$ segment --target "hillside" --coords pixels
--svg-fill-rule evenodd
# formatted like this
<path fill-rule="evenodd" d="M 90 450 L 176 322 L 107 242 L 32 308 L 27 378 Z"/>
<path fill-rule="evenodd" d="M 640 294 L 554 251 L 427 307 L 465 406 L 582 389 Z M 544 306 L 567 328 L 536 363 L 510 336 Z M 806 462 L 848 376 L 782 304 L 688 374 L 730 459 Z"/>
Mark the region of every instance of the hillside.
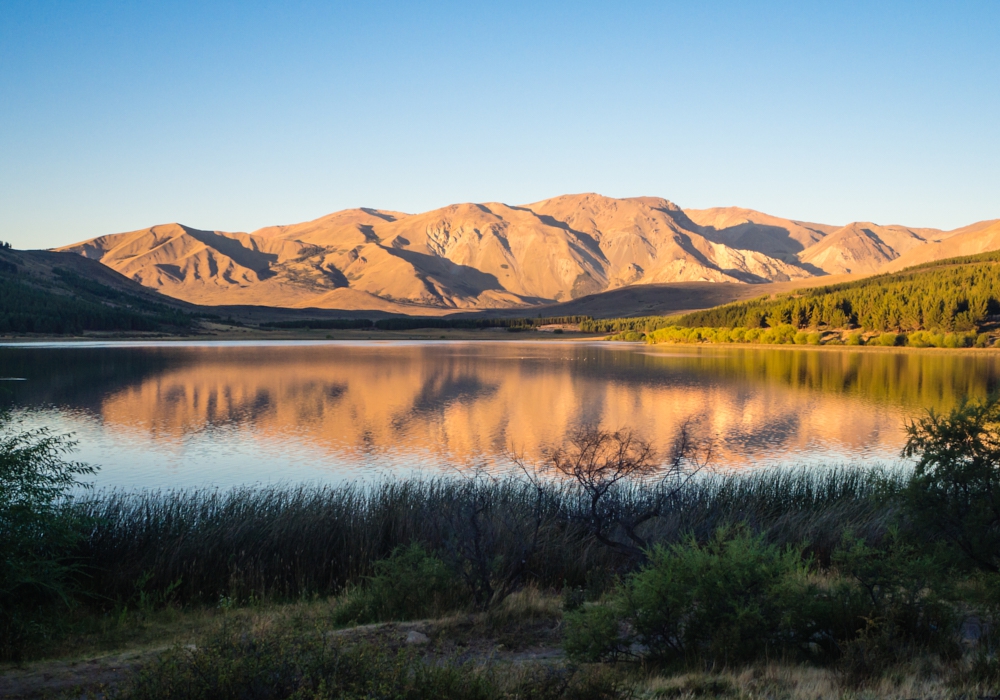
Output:
<path fill-rule="evenodd" d="M 45 251 L 22 251 L 0 248 L 0 334 L 42 333 L 47 334 L 70 334 L 88 331 L 141 331 L 174 332 L 185 331 L 192 326 L 194 308 L 145 288 L 133 281 L 97 263 L 71 254 Z"/>
<path fill-rule="evenodd" d="M 589 322 L 587 328 L 598 332 L 651 331 L 662 328 L 739 328 L 750 329 L 788 327 L 814 330 L 856 328 L 863 331 L 904 332 L 927 330 L 938 332 L 972 332 L 995 326 L 1000 313 L 1000 250 L 988 253 L 940 260 L 858 280 L 723 305 L 678 316 L 608 319 Z"/>
<path fill-rule="evenodd" d="M 838 226 L 790 220 L 740 208 L 685 210 L 664 199 L 651 197 L 615 199 L 594 194 L 561 196 L 518 207 L 499 203 L 457 204 L 417 215 L 369 208 L 344 210 L 304 223 L 263 228 L 251 233 L 204 231 L 176 223 L 91 239 L 60 249 L 98 261 L 149 288 L 195 304 L 330 309 L 420 315 L 558 305 L 639 285 L 698 284 L 744 285 L 803 282 L 828 275 L 872 275 L 908 261 L 918 262 L 953 255 L 953 243 L 962 242 L 962 252 L 975 253 L 1000 248 L 999 222 L 984 222 L 953 231 L 859 223 Z M 667 301 L 672 310 L 699 307 Z M 656 299 L 647 305 L 667 311 Z"/>

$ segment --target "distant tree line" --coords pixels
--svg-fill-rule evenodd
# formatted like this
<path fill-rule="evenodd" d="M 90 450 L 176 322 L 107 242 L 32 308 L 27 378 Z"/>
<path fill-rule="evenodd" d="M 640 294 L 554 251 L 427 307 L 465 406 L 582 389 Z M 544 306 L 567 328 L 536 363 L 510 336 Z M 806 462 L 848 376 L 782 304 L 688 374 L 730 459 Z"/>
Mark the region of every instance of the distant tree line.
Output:
<path fill-rule="evenodd" d="M 636 332 L 647 333 L 668 327 L 707 328 L 775 328 L 790 326 L 795 329 L 857 329 L 870 332 L 906 332 L 925 330 L 963 333 L 977 330 L 1000 310 L 1000 251 L 926 264 L 897 273 L 881 275 L 859 281 L 804 290 L 774 298 L 767 297 L 725 305 L 676 317 L 648 317 L 596 320 L 582 324 L 582 330 L 607 333 Z"/>
<path fill-rule="evenodd" d="M 572 316 L 525 318 L 470 318 L 454 319 L 435 317 L 420 317 L 401 316 L 375 320 L 367 319 L 309 319 L 260 323 L 262 328 L 303 329 L 366 329 L 391 331 L 425 329 L 470 329 L 503 328 L 511 330 L 526 330 L 549 324 L 578 324 L 593 320 L 587 316 Z"/>

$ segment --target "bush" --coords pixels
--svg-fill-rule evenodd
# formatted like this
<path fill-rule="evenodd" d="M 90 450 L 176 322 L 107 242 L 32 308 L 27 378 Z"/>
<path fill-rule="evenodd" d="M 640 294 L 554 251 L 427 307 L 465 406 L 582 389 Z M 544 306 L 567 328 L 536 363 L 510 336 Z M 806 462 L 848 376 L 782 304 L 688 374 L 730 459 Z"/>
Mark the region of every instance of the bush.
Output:
<path fill-rule="evenodd" d="M 830 617 L 826 623 L 842 652 L 840 668 L 850 685 L 858 685 L 880 675 L 886 669 L 927 651 L 948 657 L 961 654 L 954 633 L 958 620 L 951 599 L 950 581 L 952 573 L 938 553 L 905 541 L 898 529 L 892 527 L 879 547 L 873 546 L 846 533 L 842 546 L 833 556 L 834 565 L 845 580 L 835 584 L 830 594 Z"/>
<path fill-rule="evenodd" d="M 585 609 L 567 618 L 566 649 L 571 658 L 590 661 L 636 653 L 665 661 L 678 660 L 729 663 L 748 661 L 801 644 L 811 634 L 803 603 L 812 599 L 806 577 L 808 569 L 800 549 L 776 547 L 742 529 L 720 528 L 706 545 L 691 539 L 669 547 L 657 546 L 651 551 L 648 564 L 625 580 L 605 605 Z M 619 618 L 630 632 L 626 635 L 620 634 Z"/>
<path fill-rule="evenodd" d="M 848 335 L 844 342 L 845 345 L 856 346 L 865 345 L 865 343 L 862 334 L 859 332 L 855 332 Z"/>
<path fill-rule="evenodd" d="M 630 641 L 624 633 L 622 628 L 621 617 L 624 611 L 620 609 L 620 601 L 614 600 L 576 609 L 564 613 L 564 622 L 566 631 L 563 645 L 567 654 L 571 659 L 589 662 L 622 657 L 628 653 Z"/>
<path fill-rule="evenodd" d="M 77 570 L 71 558 L 73 548 L 82 537 L 83 524 L 71 507 L 70 490 L 81 485 L 79 477 L 95 472 L 91 467 L 63 459 L 75 446 L 66 436 L 55 436 L 44 430 L 21 430 L 11 424 L 10 414 L 0 412 L 0 581 L 0 659 L 20 658 L 32 632 L 38 626 L 40 610 L 51 602 L 69 603 L 72 590 L 72 576 Z"/>
<path fill-rule="evenodd" d="M 440 558 L 428 553 L 419 543 L 413 543 L 406 547 L 398 547 L 389 558 L 374 563 L 374 572 L 365 585 L 346 594 L 343 604 L 338 608 L 335 618 L 338 623 L 366 623 L 391 620 L 400 621 L 429 617 L 468 605 L 468 598 L 461 593 L 461 583 Z"/>
<path fill-rule="evenodd" d="M 880 346 L 891 347 L 900 344 L 900 339 L 905 340 L 905 336 L 901 336 L 895 333 L 883 333 L 878 336 L 876 343 Z"/>
<path fill-rule="evenodd" d="M 907 426 L 908 437 L 903 456 L 919 458 L 905 493 L 905 503 L 912 525 L 925 536 L 952 544 L 964 563 L 991 573 L 1000 573 L 1000 399 L 996 395 L 979 402 L 964 402 L 945 417 L 932 412 Z"/>
<path fill-rule="evenodd" d="M 907 345 L 918 348 L 924 348 L 933 346 L 934 342 L 934 335 L 924 330 L 918 330 L 909 334 L 907 338 Z"/>

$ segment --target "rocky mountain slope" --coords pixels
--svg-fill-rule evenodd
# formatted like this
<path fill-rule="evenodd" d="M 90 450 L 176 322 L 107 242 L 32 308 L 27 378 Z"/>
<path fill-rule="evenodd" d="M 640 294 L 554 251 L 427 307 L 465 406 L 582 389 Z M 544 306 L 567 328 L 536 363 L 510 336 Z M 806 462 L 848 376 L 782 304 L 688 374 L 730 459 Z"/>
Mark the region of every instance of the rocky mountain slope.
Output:
<path fill-rule="evenodd" d="M 364 208 L 341 211 L 306 223 L 263 228 L 249 234 L 197 230 L 176 223 L 105 236 L 62 248 L 99 261 L 146 286 L 185 301 L 209 305 L 251 304 L 297 308 L 370 309 L 393 313 L 510 308 L 562 302 L 627 286 L 683 282 L 754 283 L 795 281 L 831 274 L 871 274 L 899 261 L 929 255 L 936 259 L 956 254 L 940 242 L 954 236 L 968 247 L 1000 245 L 997 222 L 987 222 L 951 232 L 861 223 L 841 227 L 789 220 L 735 207 L 685 211 L 665 199 L 646 197 L 621 199 L 586 194 L 562 196 L 519 207 L 498 203 L 458 204 L 418 215 Z"/>

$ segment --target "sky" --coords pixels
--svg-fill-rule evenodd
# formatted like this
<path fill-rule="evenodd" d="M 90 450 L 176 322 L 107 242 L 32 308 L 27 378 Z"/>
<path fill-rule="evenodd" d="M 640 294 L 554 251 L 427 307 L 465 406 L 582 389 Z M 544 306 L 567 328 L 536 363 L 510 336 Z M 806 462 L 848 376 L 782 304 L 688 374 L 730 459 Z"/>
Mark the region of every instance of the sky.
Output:
<path fill-rule="evenodd" d="M 1000 215 L 1000 2 L 776 2 L 350 2 L 135 2 L 4 0 L 0 5 L 0 238 L 19 248 L 43 248 L 174 221 L 198 228 L 237 231 L 308 220 L 340 209 L 363 206 L 415 213 L 462 201 L 527 203 L 566 193 L 595 192 L 615 197 L 662 196 L 686 208 L 741 206 L 791 218 L 839 225 L 857 220 L 945 229 Z"/>

